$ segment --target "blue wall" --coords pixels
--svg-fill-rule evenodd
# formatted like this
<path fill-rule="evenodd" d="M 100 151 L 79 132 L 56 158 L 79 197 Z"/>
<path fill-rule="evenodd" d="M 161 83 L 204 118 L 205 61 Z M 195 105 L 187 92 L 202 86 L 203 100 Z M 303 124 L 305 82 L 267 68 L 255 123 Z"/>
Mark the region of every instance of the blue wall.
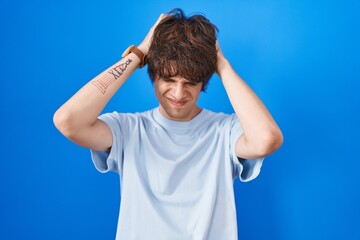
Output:
<path fill-rule="evenodd" d="M 253 0 L 181 1 L 41 1 L 37 0 L 2 3 L 0 13 L 1 36 L 0 41 L 1 114 L 0 221 L 0 239 L 114 239 L 119 205 L 119 182 L 116 174 L 102 175 L 94 169 L 88 150 L 76 146 L 61 136 L 52 124 L 52 116 L 56 109 L 90 79 L 118 60 L 126 46 L 140 42 L 159 14 L 179 6 L 189 14 L 202 12 L 220 28 L 219 39 L 224 53 L 241 76 L 245 79 L 267 106 L 283 131 L 286 140 L 280 150 L 266 159 L 260 177 L 249 183 L 235 182 L 236 199 L 240 239 L 360 239 L 360 197 L 359 110 L 360 100 L 359 1 L 257 1 Z M 145 68 L 136 72 L 111 101 L 104 111 L 142 111 L 157 105 Z M 207 92 L 201 96 L 200 105 L 216 111 L 231 112 L 231 107 L 218 77 L 213 76 Z"/>

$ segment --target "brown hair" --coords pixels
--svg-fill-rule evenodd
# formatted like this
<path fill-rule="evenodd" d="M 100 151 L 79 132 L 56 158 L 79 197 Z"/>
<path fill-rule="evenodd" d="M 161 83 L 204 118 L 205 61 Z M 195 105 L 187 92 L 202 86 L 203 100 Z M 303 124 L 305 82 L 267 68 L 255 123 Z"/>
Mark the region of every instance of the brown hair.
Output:
<path fill-rule="evenodd" d="M 169 12 L 165 18 L 158 24 L 154 31 L 152 41 L 147 56 L 148 72 L 152 81 L 158 78 L 170 78 L 176 76 L 180 76 L 194 83 L 198 83 L 202 82 L 202 91 L 204 91 L 210 78 L 216 69 L 217 58 L 216 41 L 216 33 L 218 30 L 216 26 L 212 24 L 209 20 L 202 15 L 194 15 L 190 17 L 185 17 L 184 12 L 180 9 L 176 8 Z"/>

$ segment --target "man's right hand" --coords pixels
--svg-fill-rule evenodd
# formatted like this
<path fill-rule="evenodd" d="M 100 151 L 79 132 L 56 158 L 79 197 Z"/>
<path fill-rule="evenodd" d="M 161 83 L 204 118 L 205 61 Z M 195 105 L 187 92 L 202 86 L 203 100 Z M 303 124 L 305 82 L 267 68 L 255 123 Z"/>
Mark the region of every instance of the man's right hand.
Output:
<path fill-rule="evenodd" d="M 101 113 L 105 106 L 114 94 L 138 67 L 139 59 L 135 54 L 130 54 L 101 73 L 93 79 L 81 89 L 57 110 L 54 116 L 54 124 L 63 135 L 78 145 L 96 150 L 108 150 L 112 145 L 112 135 L 110 129 L 105 123 L 98 119 L 99 114 Z M 138 48 L 146 55 L 150 47 L 154 30 L 156 27 L 167 15 L 161 14 L 154 25 L 152 26 L 147 35 Z"/>
<path fill-rule="evenodd" d="M 153 26 L 150 29 L 148 33 L 144 39 L 139 45 L 138 47 L 146 56 L 147 54 L 151 44 L 153 33 L 158 24 L 168 15 L 165 14 L 160 14 L 159 18 L 157 20 Z"/>

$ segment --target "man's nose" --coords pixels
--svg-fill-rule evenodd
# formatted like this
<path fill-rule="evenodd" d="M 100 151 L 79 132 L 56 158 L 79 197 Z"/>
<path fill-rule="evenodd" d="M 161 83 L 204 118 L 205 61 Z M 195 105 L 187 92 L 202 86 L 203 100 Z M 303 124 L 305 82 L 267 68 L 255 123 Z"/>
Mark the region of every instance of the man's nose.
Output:
<path fill-rule="evenodd" d="M 178 83 L 174 86 L 173 91 L 173 95 L 172 93 L 173 97 L 177 100 L 181 100 L 184 97 L 185 93 L 184 87 L 183 84 L 179 83 Z"/>

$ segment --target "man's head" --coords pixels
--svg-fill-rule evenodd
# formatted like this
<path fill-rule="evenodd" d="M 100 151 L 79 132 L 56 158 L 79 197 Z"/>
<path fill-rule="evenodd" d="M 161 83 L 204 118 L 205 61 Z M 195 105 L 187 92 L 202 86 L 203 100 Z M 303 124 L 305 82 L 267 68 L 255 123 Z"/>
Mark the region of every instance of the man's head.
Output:
<path fill-rule="evenodd" d="M 157 79 L 168 79 L 174 77 L 181 77 L 193 83 L 201 83 L 201 90 L 204 91 L 210 78 L 216 69 L 217 56 L 216 43 L 216 34 L 217 30 L 216 26 L 211 23 L 203 15 L 194 15 L 190 17 L 185 17 L 182 9 L 174 9 L 159 23 L 155 29 L 147 57 L 148 72 L 153 83 Z"/>

